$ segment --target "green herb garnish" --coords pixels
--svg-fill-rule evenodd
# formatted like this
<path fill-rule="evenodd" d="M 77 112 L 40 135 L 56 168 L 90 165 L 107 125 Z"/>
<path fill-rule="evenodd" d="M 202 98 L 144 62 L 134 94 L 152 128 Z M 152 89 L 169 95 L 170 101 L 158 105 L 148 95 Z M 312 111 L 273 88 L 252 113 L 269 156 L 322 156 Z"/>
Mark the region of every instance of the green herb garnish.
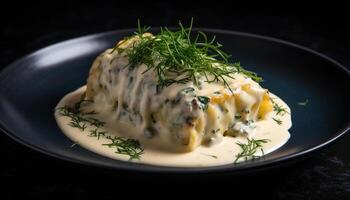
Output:
<path fill-rule="evenodd" d="M 305 101 L 297 103 L 299 104 L 297 105 L 303 106 L 307 106 L 308 100 L 307 98 Z"/>
<path fill-rule="evenodd" d="M 138 141 L 133 139 L 120 137 L 115 137 L 107 136 L 106 138 L 110 140 L 112 142 L 107 144 L 102 144 L 111 148 L 114 147 L 117 149 L 116 153 L 121 154 L 127 155 L 129 156 L 129 160 L 138 159 L 140 159 L 141 154 L 143 154 L 144 149 L 143 149 Z"/>
<path fill-rule="evenodd" d="M 265 139 L 256 140 L 254 139 L 249 139 L 248 137 L 248 142 L 245 144 L 241 143 L 237 143 L 235 144 L 239 145 L 242 151 L 236 155 L 236 159 L 235 159 L 234 163 L 238 163 L 239 161 L 239 160 L 243 159 L 246 161 L 251 159 L 255 159 L 261 157 L 256 155 L 255 155 L 258 150 L 260 150 L 262 153 L 263 156 L 264 154 L 262 146 L 263 143 L 266 143 L 271 140 Z"/>
<path fill-rule="evenodd" d="M 82 103 L 86 102 L 90 103 L 93 101 L 88 100 L 84 100 L 84 94 L 83 94 L 80 101 L 79 101 L 72 106 L 64 105 L 66 106 L 60 107 L 58 108 L 59 114 L 63 116 L 69 117 L 71 120 L 69 124 L 71 126 L 79 129 L 83 131 L 86 129 L 88 123 L 92 126 L 99 127 L 103 126 L 105 123 L 99 120 L 92 117 L 90 116 L 98 113 L 94 111 L 85 112 L 81 111 L 81 109 Z"/>
<path fill-rule="evenodd" d="M 273 117 L 272 119 L 279 125 L 283 124 L 281 123 L 283 122 L 279 119 Z"/>
<path fill-rule="evenodd" d="M 282 116 L 287 113 L 289 113 L 286 108 L 285 108 L 277 103 L 271 98 L 270 99 L 273 105 L 273 109 L 276 113 L 276 115 L 282 115 Z"/>
<path fill-rule="evenodd" d="M 144 34 L 150 27 L 142 27 L 138 21 L 138 30 L 134 33 L 139 40 L 131 48 L 121 49 L 118 44 L 112 51 L 113 52 L 117 49 L 119 53 L 124 53 L 129 59 L 129 64 L 125 67 L 135 67 L 144 63 L 147 67 L 146 71 L 151 70 L 155 71 L 157 74 L 158 87 L 162 88 L 168 86 L 174 83 L 186 83 L 193 80 L 194 86 L 200 87 L 200 82 L 199 77 L 204 77 L 207 83 L 222 81 L 226 87 L 231 90 L 227 82 L 227 78 L 232 79 L 232 73 L 241 73 L 250 78 L 258 82 L 262 80 L 256 73 L 243 69 L 239 63 L 229 63 L 228 59 L 231 56 L 221 50 L 222 45 L 215 41 L 215 37 L 208 39 L 207 35 L 202 32 L 198 31 L 195 37 L 191 37 L 193 20 L 192 18 L 189 28 L 185 28 L 179 21 L 179 31 L 174 31 L 170 30 L 166 27 L 162 28 L 159 34 L 153 36 Z"/>
<path fill-rule="evenodd" d="M 90 130 L 90 134 L 87 136 L 92 137 L 97 137 L 98 141 L 100 138 L 100 137 L 105 136 L 105 134 L 108 132 L 104 131 L 100 131 L 96 128 L 97 129 Z"/>
<path fill-rule="evenodd" d="M 91 116 L 91 112 L 85 113 L 75 109 L 76 108 L 72 107 L 65 105 L 67 106 L 65 106 L 58 108 L 59 114 L 63 116 L 69 117 L 71 120 L 69 124 L 71 126 L 79 129 L 83 131 L 86 129 L 87 125 L 88 124 L 90 124 L 91 126 L 100 127 L 101 127 L 106 123 L 99 120 L 89 116 L 90 114 Z"/>
<path fill-rule="evenodd" d="M 110 140 L 112 142 L 108 144 L 102 144 L 109 147 L 114 147 L 117 149 L 116 153 L 121 154 L 128 155 L 130 156 L 129 160 L 136 159 L 140 159 L 140 155 L 143 153 L 143 149 L 140 144 L 137 140 L 120 137 L 113 137 L 109 135 L 107 131 L 102 131 L 98 129 L 103 127 L 105 123 L 101 121 L 90 116 L 91 115 L 97 114 L 97 112 L 93 111 L 88 112 L 84 112 L 80 109 L 83 102 L 87 102 L 89 101 L 83 100 L 84 96 L 83 95 L 81 100 L 72 106 L 64 106 L 57 109 L 60 115 L 68 117 L 72 120 L 69 123 L 70 126 L 77 128 L 83 131 L 87 128 L 87 125 L 90 125 L 96 128 L 89 130 L 89 137 L 95 137 L 99 140 L 102 137 Z M 74 143 L 71 147 L 73 147 L 78 143 Z"/>

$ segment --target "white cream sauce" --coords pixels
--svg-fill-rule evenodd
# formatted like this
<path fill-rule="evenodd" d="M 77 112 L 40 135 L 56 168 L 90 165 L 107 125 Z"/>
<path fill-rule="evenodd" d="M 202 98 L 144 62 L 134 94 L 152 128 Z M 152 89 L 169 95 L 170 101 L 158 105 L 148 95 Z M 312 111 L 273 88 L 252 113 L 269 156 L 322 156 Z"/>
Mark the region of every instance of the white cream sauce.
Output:
<path fill-rule="evenodd" d="M 110 111 L 110 105 L 104 106 L 100 104 L 98 108 L 94 107 L 92 109 L 100 112 L 95 117 L 107 123 L 100 129 L 107 131 L 111 135 L 131 138 L 139 140 L 141 144 L 144 148 L 144 152 L 141 156 L 140 160 L 132 160 L 132 162 L 137 162 L 155 165 L 167 166 L 188 167 L 214 166 L 234 163 L 237 153 L 241 152 L 241 148 L 236 143 L 247 143 L 247 139 L 244 135 L 235 137 L 227 136 L 222 137 L 222 140 L 214 145 L 200 145 L 192 151 L 188 152 L 180 152 L 168 151 L 163 148 L 157 148 L 158 139 L 151 139 L 144 137 L 144 133 L 140 133 L 140 129 L 128 123 L 116 120 L 115 113 Z M 287 109 L 288 113 L 276 116 L 274 111 L 269 114 L 264 120 L 260 120 L 254 123 L 255 128 L 254 133 L 250 135 L 252 139 L 267 139 L 270 141 L 263 144 L 263 150 L 265 154 L 269 153 L 277 149 L 287 142 L 290 136 L 288 130 L 292 125 L 291 121 L 290 110 L 287 104 L 283 102 L 280 98 L 270 93 L 270 95 L 276 103 Z M 102 136 L 99 140 L 95 137 L 89 137 L 89 131 L 94 127 L 87 127 L 84 132 L 69 125 L 70 118 L 60 115 L 56 110 L 55 115 L 56 121 L 66 136 L 79 145 L 96 153 L 114 159 L 129 161 L 129 156 L 115 153 L 115 149 L 102 145 L 111 142 Z M 77 102 L 85 91 L 87 87 L 83 86 L 77 90 L 66 95 L 58 104 L 56 108 L 68 105 L 72 105 Z M 282 121 L 282 124 L 277 124 L 272 118 L 274 117 Z M 257 151 L 256 155 L 262 155 L 261 151 Z"/>

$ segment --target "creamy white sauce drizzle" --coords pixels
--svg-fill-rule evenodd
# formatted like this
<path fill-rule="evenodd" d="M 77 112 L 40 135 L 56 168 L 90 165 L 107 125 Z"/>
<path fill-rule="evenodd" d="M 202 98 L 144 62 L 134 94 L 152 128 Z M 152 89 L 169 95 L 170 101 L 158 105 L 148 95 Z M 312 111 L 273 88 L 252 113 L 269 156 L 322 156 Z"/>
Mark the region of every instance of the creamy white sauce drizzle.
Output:
<path fill-rule="evenodd" d="M 145 150 L 140 160 L 132 160 L 132 162 L 139 162 L 153 165 L 185 167 L 215 166 L 233 163 L 237 154 L 241 151 L 240 147 L 236 144 L 237 142 L 246 143 L 248 138 L 241 136 L 236 137 L 226 136 L 222 137 L 221 141 L 213 145 L 200 145 L 192 151 L 188 152 L 179 152 L 169 151 L 158 143 L 163 142 L 161 138 L 157 137 L 150 139 L 144 136 L 143 130 L 139 127 L 122 121 L 116 120 L 115 112 L 111 112 L 111 104 L 101 104 L 91 104 L 92 107 L 86 106 L 87 111 L 92 109 L 100 112 L 95 117 L 107 123 L 100 129 L 106 131 L 111 135 L 131 138 L 139 140 Z M 292 125 L 291 121 L 290 110 L 287 104 L 283 102 L 280 98 L 270 93 L 270 95 L 276 103 L 287 109 L 288 113 L 281 115 L 275 116 L 276 112 L 272 112 L 263 120 L 259 120 L 254 123 L 255 128 L 254 132 L 250 137 L 254 139 L 267 139 L 270 141 L 263 144 L 263 152 L 267 154 L 277 149 L 287 142 L 290 136 L 288 130 Z M 94 128 L 89 126 L 83 131 L 68 125 L 70 121 L 70 117 L 61 116 L 56 110 L 55 117 L 57 122 L 63 133 L 73 141 L 83 147 L 101 155 L 114 159 L 129 161 L 129 156 L 115 153 L 115 149 L 102 145 L 111 142 L 102 136 L 99 140 L 95 137 L 89 137 L 89 130 Z M 86 87 L 84 86 L 73 92 L 66 95 L 58 104 L 57 108 L 67 105 L 72 105 L 77 102 L 85 91 Z M 282 124 L 277 124 L 271 117 L 281 120 Z M 262 155 L 261 151 L 257 151 L 256 155 Z M 136 104 L 133 99 L 130 105 Z M 102 95 L 97 98 L 105 98 Z M 137 91 L 131 91 L 132 94 Z"/>

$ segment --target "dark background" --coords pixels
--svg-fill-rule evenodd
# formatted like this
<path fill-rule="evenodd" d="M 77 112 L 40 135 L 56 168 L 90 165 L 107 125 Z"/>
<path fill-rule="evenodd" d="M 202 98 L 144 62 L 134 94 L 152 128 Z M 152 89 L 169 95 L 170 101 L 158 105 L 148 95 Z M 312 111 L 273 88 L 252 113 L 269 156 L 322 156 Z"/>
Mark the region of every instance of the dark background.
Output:
<path fill-rule="evenodd" d="M 208 1 L 175 1 L 156 1 L 140 2 L 123 0 L 110 2 L 102 1 L 92 3 L 59 1 L 23 3 L 17 2 L 13 5 L 4 6 L 1 14 L 0 45 L 0 68 L 4 67 L 19 57 L 46 46 L 67 39 L 93 33 L 125 28 L 135 27 L 139 17 L 143 24 L 154 26 L 177 26 L 178 19 L 188 23 L 193 16 L 196 27 L 215 28 L 242 31 L 270 36 L 300 44 L 325 54 L 339 61 L 346 66 L 350 67 L 350 43 L 349 12 L 345 5 L 327 3 L 323 5 L 319 3 L 311 5 L 284 3 L 276 6 L 258 5 L 240 5 L 236 2 Z M 267 172 L 239 177 L 222 176 L 218 178 L 212 177 L 182 177 L 155 176 L 142 174 L 132 174 L 82 166 L 51 158 L 36 152 L 13 141 L 4 134 L 0 134 L 0 183 L 6 185 L 0 187 L 0 197 L 10 198 L 19 195 L 50 198 L 68 196 L 74 198 L 90 197 L 98 194 L 111 199 L 121 198 L 121 192 L 131 188 L 130 197 L 144 197 L 148 195 L 160 196 L 160 191 L 167 192 L 174 197 L 187 198 L 187 193 L 209 196 L 219 198 L 220 194 L 228 194 L 228 198 L 236 198 L 238 191 L 246 197 L 254 197 L 276 199 L 350 199 L 350 138 L 348 134 L 332 145 L 301 162 L 279 169 L 275 169 Z"/>

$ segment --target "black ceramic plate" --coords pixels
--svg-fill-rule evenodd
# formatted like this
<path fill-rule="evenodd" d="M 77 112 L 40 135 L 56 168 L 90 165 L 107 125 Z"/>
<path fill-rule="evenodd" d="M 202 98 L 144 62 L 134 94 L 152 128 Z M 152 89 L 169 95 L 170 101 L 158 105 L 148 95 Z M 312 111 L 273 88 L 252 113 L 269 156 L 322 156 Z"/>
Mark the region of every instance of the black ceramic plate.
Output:
<path fill-rule="evenodd" d="M 336 61 L 312 50 L 287 42 L 267 37 L 231 31 L 205 29 L 204 31 L 210 35 L 216 35 L 218 41 L 223 44 L 226 51 L 233 55 L 233 61 L 240 61 L 243 66 L 250 70 L 258 72 L 265 80 L 262 85 L 285 100 L 291 108 L 293 125 L 290 130 L 291 138 L 286 145 L 261 159 L 236 165 L 227 165 L 215 167 L 195 168 L 184 168 L 162 167 L 118 161 L 98 155 L 80 147 L 69 148 L 72 143 L 60 130 L 56 124 L 53 114 L 54 107 L 65 94 L 85 84 L 89 69 L 94 58 L 104 50 L 113 46 L 116 42 L 133 32 L 133 30 L 123 30 L 93 35 L 70 40 L 53 45 L 35 52 L 18 60 L 6 68 L 0 75 L 0 123 L 2 131 L 19 142 L 31 148 L 58 158 L 85 164 L 137 171 L 194 173 L 203 172 L 240 172 L 261 169 L 282 164 L 308 154 L 328 144 L 341 136 L 349 129 L 350 97 L 349 93 L 350 79 L 350 74 L 348 70 Z M 307 98 L 309 102 L 306 107 L 297 104 Z"/>

